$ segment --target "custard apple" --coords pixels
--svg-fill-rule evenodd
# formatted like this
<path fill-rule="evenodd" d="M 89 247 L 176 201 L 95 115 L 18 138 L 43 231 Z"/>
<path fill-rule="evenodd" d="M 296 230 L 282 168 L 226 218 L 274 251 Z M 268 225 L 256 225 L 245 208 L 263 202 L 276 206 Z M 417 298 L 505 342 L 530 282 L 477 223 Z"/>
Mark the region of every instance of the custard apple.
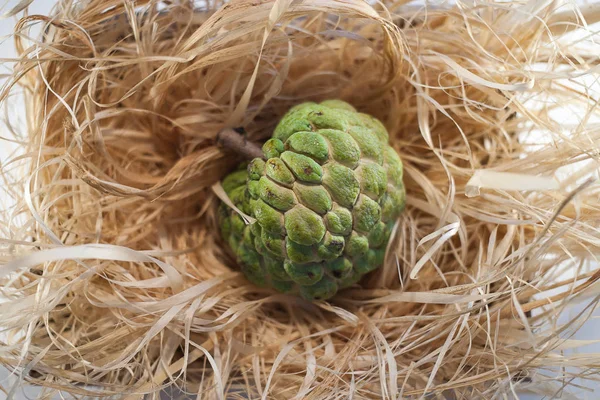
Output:
<path fill-rule="evenodd" d="M 350 105 L 337 99 L 319 103 L 304 103 L 290 109 L 277 126 L 272 137 L 263 146 L 264 159 L 256 158 L 223 180 L 222 186 L 232 202 L 244 213 L 255 218 L 256 223 L 246 224 L 239 214 L 223 203 L 219 210 L 221 233 L 235 255 L 246 277 L 257 285 L 271 287 L 283 293 L 298 294 L 309 300 L 329 299 L 339 290 L 355 284 L 363 275 L 382 266 L 392 227 L 405 205 L 402 161 L 388 142 L 388 133 L 379 120 L 358 112 Z"/>

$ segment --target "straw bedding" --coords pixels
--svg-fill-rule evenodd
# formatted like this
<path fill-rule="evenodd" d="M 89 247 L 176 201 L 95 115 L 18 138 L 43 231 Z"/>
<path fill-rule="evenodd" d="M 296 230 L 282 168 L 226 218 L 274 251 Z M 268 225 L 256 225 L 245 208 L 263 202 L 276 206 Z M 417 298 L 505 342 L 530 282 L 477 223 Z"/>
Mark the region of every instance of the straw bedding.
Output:
<path fill-rule="evenodd" d="M 0 254 L 3 303 L 0 309 L 0 324 L 6 333 L 0 348 L 0 360 L 19 380 L 77 395 L 152 397 L 171 382 L 201 398 L 253 398 L 296 399 L 499 398 L 527 388 L 555 397 L 578 377 L 596 378 L 599 366 L 598 355 L 567 352 L 586 343 L 569 338 L 597 307 L 600 210 L 598 176 L 600 141 L 594 83 L 599 71 L 593 24 L 599 13 L 592 7 L 580 10 L 551 1 L 475 2 L 427 6 L 403 2 L 366 3 L 358 0 L 191 2 L 98 0 L 62 1 L 49 16 L 24 15 L 15 27 L 14 39 L 20 55 L 0 94 L 7 108 L 20 100 L 27 109 L 26 126 L 19 132 L 10 115 L 2 137 L 16 142 L 16 150 L 0 169 L 10 201 L 0 215 Z M 340 98 L 379 118 L 389 130 L 391 142 L 404 161 L 407 207 L 399 220 L 384 267 L 328 302 L 310 302 L 255 287 L 244 278 L 218 235 L 216 212 L 220 200 L 212 187 L 241 161 L 214 142 L 220 128 L 244 127 L 250 141 L 263 142 L 289 107 L 304 101 Z M 564 319 L 566 305 L 583 303 L 582 313 Z M 479 184 L 468 181 L 482 169 Z"/>

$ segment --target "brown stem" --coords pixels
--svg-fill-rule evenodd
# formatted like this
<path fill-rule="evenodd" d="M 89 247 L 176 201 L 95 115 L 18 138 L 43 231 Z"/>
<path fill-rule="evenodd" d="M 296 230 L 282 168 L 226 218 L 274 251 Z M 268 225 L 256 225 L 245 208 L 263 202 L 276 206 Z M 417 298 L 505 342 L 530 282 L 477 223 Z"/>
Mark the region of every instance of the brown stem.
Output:
<path fill-rule="evenodd" d="M 231 128 L 225 128 L 219 132 L 217 136 L 217 143 L 222 147 L 230 150 L 247 159 L 261 158 L 265 158 L 262 150 L 260 146 L 247 140 L 244 136 L 240 134 Z"/>

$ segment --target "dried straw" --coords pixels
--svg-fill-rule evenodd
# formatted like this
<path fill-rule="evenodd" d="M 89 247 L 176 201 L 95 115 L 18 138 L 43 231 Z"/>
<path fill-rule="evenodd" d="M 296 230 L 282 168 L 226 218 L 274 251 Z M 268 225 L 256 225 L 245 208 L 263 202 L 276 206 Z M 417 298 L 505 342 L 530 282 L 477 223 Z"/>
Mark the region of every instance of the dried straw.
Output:
<path fill-rule="evenodd" d="M 128 394 L 132 399 L 174 383 L 202 398 L 393 399 L 412 397 L 497 398 L 527 388 L 556 397 L 578 377 L 598 379 L 599 355 L 568 353 L 568 349 L 591 343 L 569 338 L 598 306 L 600 219 L 598 172 L 600 157 L 599 97 L 593 85 L 599 74 L 597 31 L 592 24 L 600 17 L 598 8 L 577 9 L 554 1 L 459 2 L 454 6 L 416 6 L 403 1 L 368 4 L 358 0 L 238 1 L 225 5 L 220 2 L 89 0 L 62 0 L 50 16 L 25 15 L 16 26 L 14 38 L 20 57 L 0 96 L 6 105 L 22 93 L 28 113 L 26 134 L 5 130 L 3 137 L 17 142 L 19 150 L 0 168 L 13 204 L 0 214 L 2 296 L 0 323 L 7 335 L 0 346 L 0 361 L 24 381 L 77 395 Z M 408 207 L 399 221 L 385 266 L 328 303 L 310 303 L 253 286 L 244 279 L 219 238 L 215 217 L 218 199 L 211 189 L 238 161 L 215 145 L 216 134 L 224 127 L 245 127 L 249 140 L 265 140 L 282 114 L 293 104 L 338 97 L 381 119 L 389 130 L 392 143 L 404 159 Z M 585 305 L 581 313 L 565 321 L 565 308 L 580 301 Z M 29 33 L 34 26 L 43 27 L 39 37 Z"/>

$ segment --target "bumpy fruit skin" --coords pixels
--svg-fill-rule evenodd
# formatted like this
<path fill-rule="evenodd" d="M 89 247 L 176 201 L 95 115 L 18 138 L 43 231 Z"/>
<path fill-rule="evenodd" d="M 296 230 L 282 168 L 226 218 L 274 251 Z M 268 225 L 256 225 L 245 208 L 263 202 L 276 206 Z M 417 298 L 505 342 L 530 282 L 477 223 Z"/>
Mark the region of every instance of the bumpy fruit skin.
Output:
<path fill-rule="evenodd" d="M 388 145 L 388 133 L 378 119 L 358 112 L 350 105 L 337 99 L 319 103 L 304 103 L 290 109 L 277 126 L 272 137 L 262 147 L 267 161 L 255 159 L 244 168 L 229 175 L 221 183 L 232 201 L 240 210 L 256 219 L 256 223 L 246 225 L 241 217 L 223 203 L 219 209 L 222 235 L 236 257 L 248 279 L 259 286 L 268 286 L 285 293 L 298 294 L 309 300 L 329 299 L 339 290 L 355 284 L 364 274 L 382 266 L 392 227 L 405 205 L 402 162 L 396 152 Z"/>

